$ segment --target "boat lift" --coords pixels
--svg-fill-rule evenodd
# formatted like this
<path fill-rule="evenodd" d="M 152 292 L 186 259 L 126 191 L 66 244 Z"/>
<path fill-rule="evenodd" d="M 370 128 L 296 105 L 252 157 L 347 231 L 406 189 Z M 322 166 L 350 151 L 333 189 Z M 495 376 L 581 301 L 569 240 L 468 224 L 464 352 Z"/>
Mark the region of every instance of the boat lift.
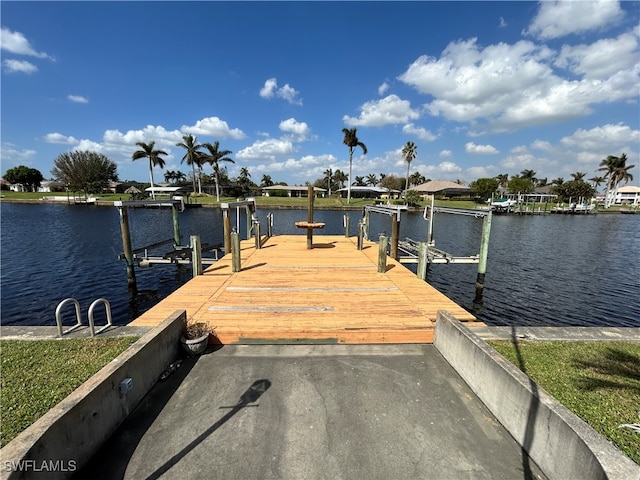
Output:
<path fill-rule="evenodd" d="M 190 236 L 190 244 L 186 246 L 181 245 L 181 238 L 178 214 L 185 209 L 183 197 L 178 196 L 165 200 L 117 201 L 113 204 L 119 211 L 121 231 L 124 251 L 117 256 L 121 260 L 125 260 L 127 268 L 128 285 L 131 289 L 136 289 L 135 264 L 142 268 L 148 268 L 155 264 L 192 264 L 194 276 L 202 274 L 202 265 L 215 263 L 218 259 L 217 248 L 201 244 L 199 235 Z M 165 240 L 134 249 L 132 248 L 128 215 L 128 208 L 153 208 L 169 207 L 172 211 L 173 227 L 173 238 Z M 161 256 L 149 256 L 149 251 L 171 243 L 174 249 Z M 202 252 L 214 252 L 214 257 L 203 257 Z"/>

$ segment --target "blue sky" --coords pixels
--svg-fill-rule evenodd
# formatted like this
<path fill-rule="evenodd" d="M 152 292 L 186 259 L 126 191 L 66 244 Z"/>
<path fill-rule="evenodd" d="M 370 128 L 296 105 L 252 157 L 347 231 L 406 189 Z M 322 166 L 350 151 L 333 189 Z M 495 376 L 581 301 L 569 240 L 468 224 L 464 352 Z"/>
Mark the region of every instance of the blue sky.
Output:
<path fill-rule="evenodd" d="M 148 181 L 148 162 L 130 160 L 138 141 L 153 141 L 167 153 L 165 170 L 191 171 L 181 160 L 185 151 L 175 146 L 185 134 L 195 134 L 200 143 L 219 141 L 221 148 L 233 151 L 229 174 L 233 177 L 245 166 L 257 184 L 265 173 L 290 185 L 316 181 L 328 167 L 348 172 L 348 148 L 343 144 L 342 128 L 357 127 L 358 137 L 368 147 L 367 155 L 354 151 L 353 177 L 384 173 L 404 177 L 406 170 L 400 151 L 408 140 L 417 144 L 417 156 L 410 168 L 433 180 L 471 180 L 533 169 L 539 177 L 571 179 L 570 173 L 581 171 L 596 177 L 599 162 L 608 155 L 627 154 L 636 186 L 640 182 L 640 2 L 606 1 L 558 2 L 114 2 L 1 2 L 1 173 L 18 164 L 37 168 L 49 179 L 56 155 L 78 149 L 98 151 L 117 163 L 120 180 Z"/>

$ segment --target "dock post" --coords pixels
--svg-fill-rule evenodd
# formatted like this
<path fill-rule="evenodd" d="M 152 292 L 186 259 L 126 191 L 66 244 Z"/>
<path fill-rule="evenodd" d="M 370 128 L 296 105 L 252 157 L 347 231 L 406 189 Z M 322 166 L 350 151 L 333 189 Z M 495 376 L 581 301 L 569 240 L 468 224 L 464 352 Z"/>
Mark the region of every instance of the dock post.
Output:
<path fill-rule="evenodd" d="M 314 195 L 314 188 L 311 184 L 308 187 L 308 211 L 307 220 L 308 224 L 313 224 Z M 313 229 L 309 227 L 307 230 L 307 249 L 313 249 Z"/>
<path fill-rule="evenodd" d="M 400 223 L 397 212 L 392 214 L 392 226 L 391 241 L 391 245 L 390 256 L 397 261 L 398 257 L 399 230 Z"/>
<path fill-rule="evenodd" d="M 359 250 L 363 250 L 364 225 L 364 221 L 365 220 L 361 219 L 358 224 L 357 235 L 357 249 Z"/>
<path fill-rule="evenodd" d="M 223 205 L 223 225 L 224 247 L 225 255 L 231 253 L 231 221 L 228 207 L 225 209 Z"/>
<path fill-rule="evenodd" d="M 260 223 L 255 221 L 254 225 L 255 247 L 257 249 L 261 249 L 261 234 Z"/>
<path fill-rule="evenodd" d="M 345 214 L 343 218 L 344 218 L 345 237 L 348 238 L 349 238 L 350 222 L 350 216 L 347 214 Z"/>
<path fill-rule="evenodd" d="M 172 204 L 172 214 L 173 226 L 174 240 L 174 244 L 177 246 L 181 244 L 181 237 L 179 225 L 179 213 L 176 204 Z"/>
<path fill-rule="evenodd" d="M 247 240 L 251 238 L 251 229 L 253 225 L 253 218 L 251 210 L 249 206 L 247 206 L 249 205 L 245 206 L 246 221 L 247 231 Z"/>
<path fill-rule="evenodd" d="M 232 264 L 232 272 L 239 272 L 241 269 L 241 260 L 240 239 L 240 235 L 236 232 L 231 232 L 231 242 Z"/>
<path fill-rule="evenodd" d="M 118 209 L 120 216 L 120 225 L 127 272 L 127 282 L 129 288 L 135 290 L 137 285 L 136 281 L 131 242 L 128 217 L 128 211 L 127 207 L 119 206 Z"/>
<path fill-rule="evenodd" d="M 385 235 L 380 235 L 379 240 L 379 247 L 378 266 L 377 273 L 385 273 L 386 271 L 387 255 L 388 239 Z"/>
<path fill-rule="evenodd" d="M 200 237 L 197 235 L 191 235 L 190 238 L 191 253 L 192 257 L 191 258 L 194 278 L 199 275 L 202 275 L 203 271 L 202 260 L 202 251 Z"/>
<path fill-rule="evenodd" d="M 418 249 L 417 277 L 421 279 L 421 280 L 425 280 L 427 275 L 428 259 L 428 242 L 419 242 Z"/>
<path fill-rule="evenodd" d="M 273 214 L 272 213 L 268 213 L 267 216 L 267 236 L 268 238 L 272 237 L 273 218 Z"/>
<path fill-rule="evenodd" d="M 370 227 L 370 214 L 369 209 L 365 211 L 364 221 L 364 225 L 363 232 L 364 238 L 368 240 L 369 239 Z"/>
<path fill-rule="evenodd" d="M 490 211 L 483 219 L 482 234 L 476 284 L 476 289 L 474 303 L 482 303 L 483 292 L 487 261 L 492 215 Z"/>

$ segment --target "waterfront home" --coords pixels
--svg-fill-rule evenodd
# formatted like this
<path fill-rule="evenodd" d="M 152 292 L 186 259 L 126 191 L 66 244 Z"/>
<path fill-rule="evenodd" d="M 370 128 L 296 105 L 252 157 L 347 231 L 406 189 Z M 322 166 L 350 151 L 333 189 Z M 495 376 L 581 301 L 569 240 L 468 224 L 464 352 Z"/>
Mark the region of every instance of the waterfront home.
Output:
<path fill-rule="evenodd" d="M 619 205 L 625 205 L 640 206 L 640 187 L 636 186 L 626 185 L 616 189 L 613 194 L 612 204 Z"/>
<path fill-rule="evenodd" d="M 351 186 L 351 198 L 360 198 L 389 199 L 394 199 L 399 197 L 400 191 L 398 190 L 391 190 L 387 188 L 370 186 Z M 337 191 L 341 196 L 343 198 L 347 198 L 348 194 L 348 188 L 342 188 Z"/>
<path fill-rule="evenodd" d="M 308 186 L 301 186 L 275 185 L 267 187 L 263 187 L 261 190 L 263 196 L 277 196 L 279 195 L 273 192 L 286 192 L 286 196 L 291 197 L 308 197 Z M 316 197 L 320 196 L 324 197 L 327 190 L 318 187 L 314 187 L 314 192 Z"/>
<path fill-rule="evenodd" d="M 472 190 L 470 187 L 450 181 L 434 180 L 436 181 L 430 181 L 414 187 L 410 189 L 418 192 L 424 200 L 428 200 L 431 196 L 442 197 L 468 197 L 472 196 Z"/>

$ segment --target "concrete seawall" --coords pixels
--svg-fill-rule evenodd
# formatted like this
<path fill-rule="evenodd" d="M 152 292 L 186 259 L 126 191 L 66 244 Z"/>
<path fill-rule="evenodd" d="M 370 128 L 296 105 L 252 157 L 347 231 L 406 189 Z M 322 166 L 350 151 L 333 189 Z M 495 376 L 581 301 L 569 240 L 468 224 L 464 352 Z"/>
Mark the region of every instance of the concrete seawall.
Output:
<path fill-rule="evenodd" d="M 623 480 L 640 479 L 640 467 L 586 423 L 559 403 L 521 371 L 449 314 L 441 310 L 436 323 L 434 344 L 442 355 L 549 478 L 568 479 L 616 479 Z"/>
<path fill-rule="evenodd" d="M 186 311 L 177 311 L 152 330 L 143 336 L 123 353 L 102 369 L 3 448 L 0 452 L 2 462 L 1 479 L 21 479 L 34 478 L 34 472 L 39 472 L 48 479 L 67 478 L 91 458 L 100 447 L 113 433 L 157 381 L 159 376 L 177 356 L 180 337 L 186 317 Z M 120 394 L 120 383 L 128 377 L 132 382 L 132 389 L 125 395 Z"/>

